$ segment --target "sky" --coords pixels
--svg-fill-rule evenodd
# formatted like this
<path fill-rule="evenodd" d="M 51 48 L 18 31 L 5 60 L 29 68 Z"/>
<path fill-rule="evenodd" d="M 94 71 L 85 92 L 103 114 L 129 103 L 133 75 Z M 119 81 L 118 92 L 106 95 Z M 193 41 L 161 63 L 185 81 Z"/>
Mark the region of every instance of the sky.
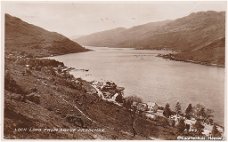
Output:
<path fill-rule="evenodd" d="M 169 1 L 167 2 L 163 1 L 157 2 L 153 1 L 141 2 L 78 2 L 28 2 L 3 2 L 2 9 L 4 12 L 22 19 L 27 22 L 41 27 L 50 31 L 54 31 L 62 34 L 70 38 L 76 37 L 113 28 L 122 27 L 128 28 L 134 26 L 151 22 L 166 20 L 171 20 L 183 17 L 188 15 L 193 12 L 213 10 L 214 11 L 226 11 L 226 1 L 195 1 L 181 2 Z"/>

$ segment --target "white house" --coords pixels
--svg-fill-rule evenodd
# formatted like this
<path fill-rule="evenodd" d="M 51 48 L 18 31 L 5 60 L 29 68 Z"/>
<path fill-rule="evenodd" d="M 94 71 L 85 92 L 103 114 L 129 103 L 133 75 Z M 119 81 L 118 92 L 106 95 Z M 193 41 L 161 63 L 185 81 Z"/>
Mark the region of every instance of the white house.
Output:
<path fill-rule="evenodd" d="M 157 104 L 158 103 L 149 102 L 147 103 L 148 107 L 149 112 L 150 111 L 157 112 L 157 111 L 159 107 Z"/>
<path fill-rule="evenodd" d="M 134 108 L 136 108 L 137 111 L 147 111 L 148 109 L 148 105 L 145 103 L 133 102 L 131 107 Z"/>

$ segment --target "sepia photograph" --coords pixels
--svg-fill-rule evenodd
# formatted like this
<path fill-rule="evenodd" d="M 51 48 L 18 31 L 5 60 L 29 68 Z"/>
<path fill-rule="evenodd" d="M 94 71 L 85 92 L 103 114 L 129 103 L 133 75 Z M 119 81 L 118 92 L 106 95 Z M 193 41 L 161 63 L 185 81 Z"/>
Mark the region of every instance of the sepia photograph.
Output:
<path fill-rule="evenodd" d="M 2 101 L 3 123 L 2 127 L 4 140 L 38 139 L 73 140 L 211 140 L 221 141 L 226 140 L 226 96 L 225 51 L 226 17 L 227 1 L 212 1 L 69 1 L 1 1 L 1 28 L 2 32 L 1 45 L 3 61 L 1 62 L 2 66 L 3 97 Z"/>

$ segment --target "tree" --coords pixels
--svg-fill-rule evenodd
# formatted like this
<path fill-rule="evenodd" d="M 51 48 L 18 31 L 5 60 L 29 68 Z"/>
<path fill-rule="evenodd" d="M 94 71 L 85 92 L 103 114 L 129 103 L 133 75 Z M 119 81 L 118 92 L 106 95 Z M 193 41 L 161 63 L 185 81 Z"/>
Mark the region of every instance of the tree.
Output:
<path fill-rule="evenodd" d="M 135 96 L 129 96 L 125 98 L 124 97 L 124 102 L 123 107 L 124 105 L 127 109 L 131 109 L 131 107 L 134 101 L 135 102 L 141 103 L 142 101 L 143 100 L 139 97 Z"/>
<path fill-rule="evenodd" d="M 185 115 L 187 119 L 191 119 L 190 118 L 192 115 L 193 111 L 192 104 L 189 104 L 185 111 Z"/>
<path fill-rule="evenodd" d="M 198 135 L 202 135 L 202 134 L 204 127 L 201 123 L 201 122 L 198 118 L 195 124 L 194 123 L 194 127 L 196 130 L 196 134 Z"/>
<path fill-rule="evenodd" d="M 197 119 L 201 119 L 202 120 L 206 123 L 213 123 L 213 118 L 212 120 L 213 116 L 213 113 L 214 111 L 210 109 L 206 109 L 205 106 L 198 104 L 193 108 L 194 115 Z"/>
<path fill-rule="evenodd" d="M 163 114 L 165 117 L 169 118 L 170 117 L 172 112 L 171 113 L 170 105 L 167 103 L 164 109 Z"/>
<path fill-rule="evenodd" d="M 185 126 L 188 134 L 189 131 L 190 129 L 190 124 L 186 124 Z"/>
<path fill-rule="evenodd" d="M 212 129 L 211 133 L 213 137 L 221 137 L 221 132 L 219 131 L 218 130 L 215 124 Z"/>
<path fill-rule="evenodd" d="M 178 101 L 175 107 L 175 110 L 177 115 L 181 114 L 181 106 L 179 102 Z"/>
<path fill-rule="evenodd" d="M 180 119 L 180 120 L 177 126 L 178 131 L 181 135 L 183 133 L 186 127 L 184 119 Z"/>
<path fill-rule="evenodd" d="M 202 107 L 198 113 L 198 116 L 202 118 L 203 119 L 207 118 L 206 117 L 206 114 L 204 106 L 203 109 Z"/>
<path fill-rule="evenodd" d="M 115 99 L 115 101 L 119 103 L 123 103 L 123 98 L 122 94 L 118 94 Z"/>
<path fill-rule="evenodd" d="M 133 102 L 136 102 L 141 103 L 142 101 L 143 100 L 139 97 L 135 96 L 129 96 L 124 99 L 124 103 L 123 106 L 124 106 L 128 109 L 131 119 L 131 124 L 133 135 L 134 136 L 137 134 L 134 128 L 135 117 L 136 113 L 136 108 L 133 108 L 132 110 L 132 106 Z"/>
<path fill-rule="evenodd" d="M 207 122 L 208 122 L 208 124 L 212 125 L 214 123 L 213 119 L 209 118 Z"/>
<path fill-rule="evenodd" d="M 206 115 L 205 118 L 206 122 L 209 122 L 207 123 L 212 124 L 213 122 L 213 118 L 212 120 L 213 116 L 213 113 L 214 111 L 210 109 L 206 109 L 205 114 Z"/>
<path fill-rule="evenodd" d="M 196 104 L 198 105 L 194 106 L 193 111 L 194 109 L 194 115 L 196 118 L 200 118 L 201 116 L 202 111 L 203 109 L 201 108 L 206 108 L 202 105 L 200 104 Z"/>

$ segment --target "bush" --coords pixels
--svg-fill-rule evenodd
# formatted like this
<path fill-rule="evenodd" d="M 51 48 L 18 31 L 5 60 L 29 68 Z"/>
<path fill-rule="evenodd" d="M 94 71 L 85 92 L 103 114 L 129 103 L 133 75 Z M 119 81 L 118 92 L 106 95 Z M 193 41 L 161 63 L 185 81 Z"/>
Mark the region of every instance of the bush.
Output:
<path fill-rule="evenodd" d="M 219 132 L 215 124 L 212 129 L 212 132 L 211 133 L 213 137 L 221 137 L 221 135 L 222 137 L 221 132 Z"/>
<path fill-rule="evenodd" d="M 26 96 L 27 101 L 28 100 L 37 104 L 40 104 L 40 95 L 33 93 L 32 93 Z"/>
<path fill-rule="evenodd" d="M 48 109 L 47 110 L 51 111 L 55 110 L 50 106 L 46 108 Z"/>
<path fill-rule="evenodd" d="M 184 119 L 180 119 L 180 120 L 177 126 L 178 131 L 181 135 L 184 131 L 185 129 L 186 128 Z"/>
<path fill-rule="evenodd" d="M 125 98 L 124 97 L 124 102 L 123 106 L 127 108 L 128 109 L 130 109 L 134 101 L 135 102 L 142 103 L 142 99 L 140 97 L 134 96 L 129 96 Z"/>
<path fill-rule="evenodd" d="M 189 104 L 185 111 L 185 117 L 188 119 L 190 119 L 193 114 L 193 109 L 192 104 Z"/>
<path fill-rule="evenodd" d="M 200 119 L 199 121 L 198 119 L 194 125 L 195 130 L 196 128 L 197 135 L 202 135 L 202 134 L 204 127 L 201 123 Z"/>
<path fill-rule="evenodd" d="M 175 111 L 177 115 L 180 115 L 181 113 L 181 104 L 178 102 L 177 102 L 175 107 Z"/>
<path fill-rule="evenodd" d="M 84 127 L 84 122 L 82 118 L 77 116 L 71 115 L 67 115 L 66 118 L 67 121 L 74 124 L 75 126 Z"/>
<path fill-rule="evenodd" d="M 12 92 L 16 93 L 23 94 L 24 92 L 20 86 L 18 85 L 11 75 L 9 71 L 6 71 L 5 76 L 5 89 Z"/>
<path fill-rule="evenodd" d="M 32 74 L 31 70 L 26 68 L 25 73 L 25 74 L 30 75 Z"/>
<path fill-rule="evenodd" d="M 115 101 L 119 103 L 123 103 L 123 96 L 120 94 L 118 94 L 115 100 Z"/>
<path fill-rule="evenodd" d="M 35 87 L 34 87 L 30 89 L 32 93 L 33 92 L 37 92 L 39 90 Z"/>
<path fill-rule="evenodd" d="M 164 127 L 167 126 L 171 125 L 169 124 L 169 120 L 166 118 L 159 116 L 154 118 L 157 118 L 155 120 L 157 124 L 159 124 Z"/>
<path fill-rule="evenodd" d="M 48 67 L 48 66 L 52 67 L 56 67 L 60 66 L 62 67 L 64 66 L 63 62 L 55 61 L 57 60 L 47 59 L 37 59 L 32 58 L 28 59 L 24 59 L 19 61 L 19 64 L 24 65 L 29 65 L 34 68 L 36 69 L 40 69 L 42 67 L 46 67 L 44 66 Z"/>
<path fill-rule="evenodd" d="M 170 105 L 167 103 L 164 109 L 163 114 L 165 117 L 169 118 L 172 114 L 172 112 L 170 108 Z"/>
<path fill-rule="evenodd" d="M 164 110 L 164 107 L 162 106 L 158 106 L 159 111 L 160 110 Z"/>

